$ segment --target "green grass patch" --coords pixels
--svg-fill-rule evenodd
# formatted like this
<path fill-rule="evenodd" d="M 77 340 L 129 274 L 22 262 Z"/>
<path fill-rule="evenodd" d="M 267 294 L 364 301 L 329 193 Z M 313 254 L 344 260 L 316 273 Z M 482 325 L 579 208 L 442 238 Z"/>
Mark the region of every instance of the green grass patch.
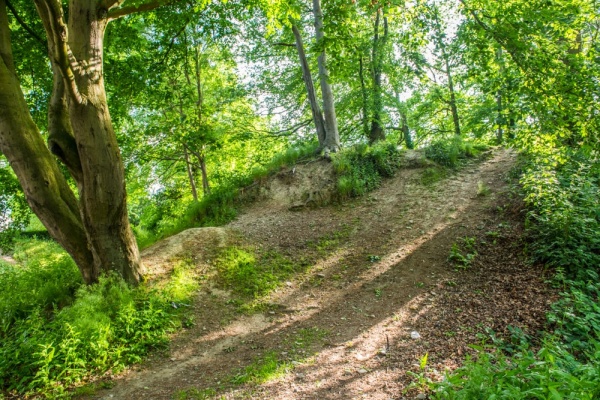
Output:
<path fill-rule="evenodd" d="M 17 265 L 1 265 L 0 270 L 0 301 L 2 324 L 0 328 L 0 382 L 5 393 L 13 396 L 42 395 L 49 397 L 67 397 L 70 389 L 108 371 L 118 372 L 130 364 L 139 362 L 149 351 L 166 346 L 171 332 L 181 327 L 186 307 L 198 285 L 194 279 L 192 266 L 183 262 L 176 266 L 171 279 L 160 291 L 145 285 L 132 289 L 116 276 L 103 276 L 98 284 L 91 286 L 83 285 L 78 271 L 69 257 L 53 242 L 34 240 L 18 244 L 15 256 L 21 263 Z"/>
<path fill-rule="evenodd" d="M 291 343 L 286 353 L 285 357 L 274 351 L 269 351 L 262 356 L 256 359 L 248 366 L 241 370 L 230 379 L 231 383 L 238 384 L 244 384 L 249 383 L 258 384 L 273 380 L 281 377 L 294 368 L 293 361 L 299 361 L 306 360 L 310 355 L 312 346 L 323 340 L 328 335 L 327 331 L 317 328 L 303 328 L 287 343 Z"/>
<path fill-rule="evenodd" d="M 485 151 L 490 148 L 486 144 L 475 142 L 466 141 L 461 138 L 453 137 L 451 139 L 439 140 L 432 143 L 425 148 L 425 156 L 429 159 L 444 167 L 454 168 L 458 167 L 462 160 L 475 158 L 480 156 Z"/>
<path fill-rule="evenodd" d="M 339 200 L 343 200 L 364 195 L 380 186 L 383 178 L 392 177 L 400 166 L 401 162 L 401 154 L 394 143 L 380 142 L 373 146 L 369 146 L 365 144 L 358 145 L 333 155 L 334 168 L 337 176 L 337 196 Z"/>
<path fill-rule="evenodd" d="M 263 302 L 272 291 L 294 275 L 307 270 L 311 263 L 302 261 L 295 262 L 277 252 L 271 251 L 258 253 L 251 247 L 230 247 L 223 250 L 214 263 L 217 270 L 217 281 L 225 288 L 231 291 L 240 297 L 235 302 L 238 306 L 239 311 L 246 312 L 264 311 L 269 307 Z"/>

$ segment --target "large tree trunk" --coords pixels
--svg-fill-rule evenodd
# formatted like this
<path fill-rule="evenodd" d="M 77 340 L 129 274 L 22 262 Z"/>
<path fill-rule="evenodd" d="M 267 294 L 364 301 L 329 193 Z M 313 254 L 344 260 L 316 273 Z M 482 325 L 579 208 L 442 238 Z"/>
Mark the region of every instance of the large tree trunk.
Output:
<path fill-rule="evenodd" d="M 326 152 L 337 152 L 340 146 L 340 139 L 338 129 L 333 93 L 329 81 L 329 73 L 327 67 L 326 54 L 324 50 L 318 57 L 319 74 L 323 103 L 326 136 L 324 146 Z M 313 4 L 314 22 L 317 42 L 322 42 L 324 38 L 323 25 L 323 15 L 320 0 L 313 0 Z"/>
<path fill-rule="evenodd" d="M 381 121 L 383 108 L 382 93 L 382 85 L 381 81 L 382 77 L 382 48 L 388 35 L 387 23 L 387 19 L 384 15 L 384 33 L 383 37 L 380 37 L 379 32 L 379 28 L 381 16 L 381 8 L 378 8 L 376 12 L 376 17 L 374 31 L 374 35 L 372 52 L 373 72 L 373 111 L 371 124 L 371 128 L 369 134 L 369 142 L 372 144 L 381 140 L 385 140 L 385 135 Z"/>
<path fill-rule="evenodd" d="M 37 127 L 32 118 L 22 92 L 13 64 L 5 2 L 0 0 L 0 150 L 7 158 L 18 178 L 30 206 L 48 230 L 49 234 L 59 242 L 71 256 L 78 266 L 85 281 L 90 282 L 95 279 L 89 268 L 93 263 L 93 256 L 88 248 L 86 236 L 81 219 L 77 200 L 67 183 L 51 153 L 45 145 Z"/>
<path fill-rule="evenodd" d="M 134 285 L 141 279 L 141 266 L 138 248 L 130 227 L 127 214 L 124 169 L 108 109 L 102 71 L 103 55 L 103 38 L 108 19 L 107 3 L 113 5 L 117 2 L 101 2 L 92 0 L 70 1 L 69 22 L 65 24 L 61 2 L 54 0 L 34 0 L 47 35 L 55 83 L 49 111 L 50 146 L 55 154 L 66 164 L 77 184 L 79 192 L 79 203 L 68 188 L 48 150 L 40 146 L 41 138 L 30 116 L 16 77 L 5 59 L 2 68 L 2 87 L 0 94 L 3 112 L 0 116 L 2 151 L 9 159 L 25 191 L 28 201 L 49 232 L 73 257 L 87 283 L 96 282 L 101 274 L 114 271 Z M 7 23 L 5 17 L 1 21 L 3 54 L 11 54 Z M 61 213 L 70 223 L 57 223 L 55 213 Z M 0 0 L 1 13 L 6 14 L 4 0 Z"/>
<path fill-rule="evenodd" d="M 324 147 L 326 135 L 325 126 L 323 115 L 317 100 L 311 73 L 305 52 L 302 39 L 299 31 L 296 25 L 292 23 L 292 29 L 294 36 L 301 66 L 303 74 L 303 78 L 307 92 L 309 102 L 311 109 L 313 121 L 315 125 L 320 149 Z"/>

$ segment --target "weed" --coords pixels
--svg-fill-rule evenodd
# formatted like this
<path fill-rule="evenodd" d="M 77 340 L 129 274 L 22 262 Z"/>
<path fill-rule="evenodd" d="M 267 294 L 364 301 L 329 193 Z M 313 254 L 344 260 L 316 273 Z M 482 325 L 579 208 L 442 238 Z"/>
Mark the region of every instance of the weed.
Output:
<path fill-rule="evenodd" d="M 461 240 L 462 244 L 456 242 L 452 245 L 448 259 L 457 269 L 465 269 L 470 267 L 474 259 L 477 255 L 477 251 L 475 249 L 475 238 L 470 237 L 466 237 Z"/>
<path fill-rule="evenodd" d="M 375 263 L 381 260 L 381 257 L 377 255 L 368 255 L 367 258 L 368 261 L 372 263 Z"/>

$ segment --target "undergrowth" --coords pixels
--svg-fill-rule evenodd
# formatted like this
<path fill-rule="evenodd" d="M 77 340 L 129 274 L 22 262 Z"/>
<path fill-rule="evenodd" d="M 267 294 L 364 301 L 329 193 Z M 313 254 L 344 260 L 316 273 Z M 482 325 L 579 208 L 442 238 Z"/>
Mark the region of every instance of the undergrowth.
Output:
<path fill-rule="evenodd" d="M 466 141 L 458 137 L 454 137 L 448 140 L 439 140 L 432 143 L 425 148 L 425 156 L 429 159 L 444 167 L 455 168 L 459 165 L 462 160 L 472 158 L 478 157 L 481 153 L 489 148 L 486 144 L 474 142 Z"/>
<path fill-rule="evenodd" d="M 381 142 L 371 146 L 364 144 L 358 145 L 333 155 L 334 170 L 337 176 L 337 194 L 340 200 L 361 196 L 375 189 L 380 186 L 383 178 L 392 177 L 400 166 L 401 162 L 401 154 L 394 143 Z"/>
<path fill-rule="evenodd" d="M 20 396 L 35 394 L 53 398 L 69 397 L 68 389 L 84 383 L 93 376 L 99 376 L 109 371 L 119 372 L 129 364 L 138 362 L 149 350 L 166 346 L 168 334 L 181 325 L 178 304 L 187 302 L 197 286 L 190 267 L 184 262 L 174 268 L 173 276 L 169 283 L 159 291 L 144 285 L 133 289 L 115 276 L 102 277 L 99 284 L 91 286 L 83 285 L 78 271 L 72 260 L 53 242 L 31 240 L 17 243 L 15 258 L 21 261 L 18 265 L 0 264 L 0 383 L 5 394 Z"/>
<path fill-rule="evenodd" d="M 523 165 L 521 184 L 529 211 L 527 220 L 528 232 L 532 239 L 530 252 L 536 262 L 542 262 L 555 269 L 556 273 L 553 283 L 562 290 L 559 300 L 553 304 L 548 315 L 548 331 L 541 335 L 541 344 L 535 351 L 527 340 L 521 340 L 516 348 L 509 348 L 502 341 L 491 346 L 477 347 L 479 357 L 467 360 L 464 366 L 450 375 L 441 383 L 431 385 L 437 399 L 600 399 L 600 299 L 600 278 L 598 274 L 600 263 L 600 205 L 599 199 L 600 167 L 598 155 L 592 152 L 542 149 L 539 153 L 529 154 L 527 163 Z"/>

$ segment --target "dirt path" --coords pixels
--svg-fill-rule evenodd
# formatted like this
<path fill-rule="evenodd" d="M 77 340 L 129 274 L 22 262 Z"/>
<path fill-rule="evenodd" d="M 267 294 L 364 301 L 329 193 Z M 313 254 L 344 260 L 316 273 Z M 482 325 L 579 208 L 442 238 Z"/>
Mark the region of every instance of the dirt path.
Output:
<path fill-rule="evenodd" d="M 542 328 L 546 311 L 554 295 L 542 283 L 541 269 L 523 263 L 522 227 L 519 203 L 512 197 L 507 177 L 516 156 L 510 151 L 498 150 L 485 162 L 468 166 L 458 173 L 431 186 L 421 184 L 422 169 L 403 170 L 371 195 L 344 205 L 292 211 L 277 204 L 255 204 L 229 226 L 252 242 L 295 258 L 309 252 L 317 262 L 308 272 L 298 276 L 273 293 L 269 301 L 274 306 L 268 312 L 240 317 L 227 302 L 227 293 L 207 287 L 200 295 L 195 307 L 197 325 L 175 338 L 167 354 L 153 356 L 149 361 L 117 380 L 115 387 L 95 394 L 94 398 L 147 399 L 200 398 L 203 390 L 215 390 L 215 398 L 296 399 L 366 399 L 415 398 L 422 391 L 408 371 L 438 380 L 445 370 L 456 368 L 470 351 L 468 344 L 482 341 L 480 334 L 488 336 L 491 331 L 506 336 L 509 326 L 516 326 L 531 334 Z M 265 383 L 233 384 L 231 378 L 257 360 L 274 355 L 282 362 L 289 358 L 286 371 Z M 448 260 L 452 246 L 466 260 L 452 264 Z M 419 363 L 427 353 L 427 366 L 421 371 Z"/>

